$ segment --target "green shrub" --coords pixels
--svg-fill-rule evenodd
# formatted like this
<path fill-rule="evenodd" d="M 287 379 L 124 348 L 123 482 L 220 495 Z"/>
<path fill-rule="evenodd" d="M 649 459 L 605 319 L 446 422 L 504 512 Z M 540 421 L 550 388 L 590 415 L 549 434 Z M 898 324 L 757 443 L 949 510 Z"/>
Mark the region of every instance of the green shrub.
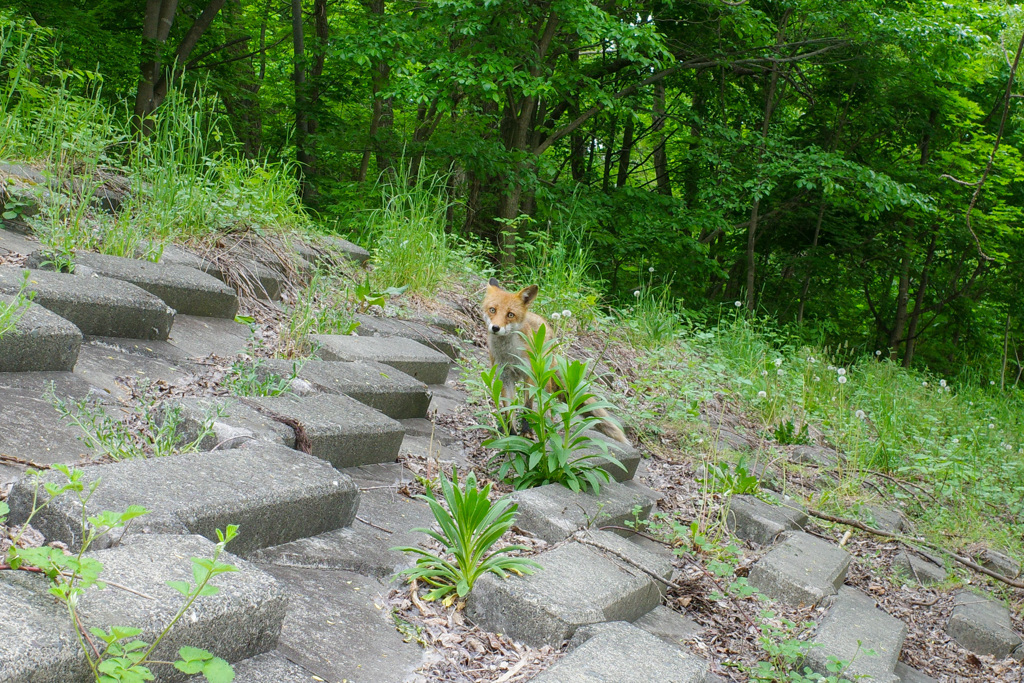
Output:
<path fill-rule="evenodd" d="M 505 578 L 509 572 L 520 575 L 532 573 L 541 566 L 530 559 L 505 556 L 511 552 L 527 549 L 519 545 L 507 546 L 498 550 L 490 550 L 513 525 L 517 508 L 506 496 L 493 502 L 489 500 L 491 487 L 489 483 L 480 490 L 473 472 L 467 476 L 464 486 L 460 489 L 457 470 L 451 482 L 441 473 L 441 487 L 447 509 L 441 505 L 431 491 L 417 497 L 429 505 L 440 528 L 440 533 L 427 529 L 413 529 L 426 534 L 444 546 L 450 561 L 420 548 L 406 546 L 392 549 L 419 556 L 414 567 L 403 570 L 402 574 L 413 580 L 421 580 L 433 587 L 425 596 L 429 600 L 444 598 L 446 606 L 469 593 L 479 577 L 489 572 Z"/>
<path fill-rule="evenodd" d="M 608 442 L 586 433 L 606 419 L 589 414 L 592 410 L 613 408 L 608 402 L 598 399 L 592 390 L 590 363 L 571 361 L 553 352 L 554 342 L 545 340 L 546 329 L 542 326 L 533 336 L 525 335 L 527 357 L 517 368 L 526 379 L 523 389 L 525 396 L 505 405 L 501 396 L 507 374 L 505 368 L 494 366 L 480 375 L 491 402 L 496 425 L 479 425 L 496 436 L 484 441 L 485 446 L 499 452 L 492 462 L 498 463 L 496 474 L 501 480 L 509 480 L 517 490 L 558 482 L 575 491 L 591 489 L 598 492 L 601 482 L 609 482 L 612 476 L 594 461 L 602 459 L 614 466 L 626 469 L 609 451 Z M 521 418 L 535 439 L 516 434 L 516 421 Z M 581 453 L 588 449 L 596 449 L 598 453 Z"/>

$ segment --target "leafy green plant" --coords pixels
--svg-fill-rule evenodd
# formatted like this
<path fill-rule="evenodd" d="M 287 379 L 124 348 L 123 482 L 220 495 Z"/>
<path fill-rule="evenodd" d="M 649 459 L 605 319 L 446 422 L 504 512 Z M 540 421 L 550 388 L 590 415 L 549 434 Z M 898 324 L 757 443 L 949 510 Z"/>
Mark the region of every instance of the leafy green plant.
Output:
<path fill-rule="evenodd" d="M 408 285 L 397 287 L 392 286 L 376 292 L 371 285 L 369 275 L 367 275 L 362 283 L 356 285 L 353 292 L 355 299 L 357 312 L 364 313 L 371 307 L 376 305 L 383 307 L 389 298 L 400 295 L 408 289 Z"/>
<path fill-rule="evenodd" d="M 783 420 L 772 429 L 772 436 L 777 443 L 784 445 L 797 445 L 810 443 L 809 430 L 809 424 L 805 422 L 804 424 L 798 427 L 793 420 Z"/>
<path fill-rule="evenodd" d="M 7 302 L 0 301 L 0 339 L 7 333 L 13 330 L 26 311 L 30 302 L 34 296 L 34 293 L 24 294 L 29 282 L 29 270 L 23 271 L 23 279 L 18 292 L 14 295 L 13 299 Z"/>
<path fill-rule="evenodd" d="M 282 336 L 285 343 L 286 355 L 308 356 L 312 349 L 309 337 L 316 334 L 328 334 L 347 335 L 353 333 L 360 324 L 354 319 L 351 292 L 351 282 L 334 269 L 319 268 L 313 274 L 308 284 L 287 312 L 287 327 Z"/>
<path fill-rule="evenodd" d="M 738 495 L 754 493 L 759 487 L 759 479 L 747 469 L 744 458 L 732 466 L 728 462 L 708 463 L 705 475 L 701 481 L 705 485 L 715 491 L 731 495 Z"/>
<path fill-rule="evenodd" d="M 511 552 L 526 550 L 526 546 L 512 545 L 496 550 L 490 550 L 513 525 L 517 506 L 506 496 L 492 502 L 489 498 L 491 487 L 490 483 L 479 489 L 475 475 L 472 471 L 466 478 L 464 485 L 460 489 L 457 470 L 451 482 L 442 473 L 440 477 L 441 489 L 447 508 L 443 507 L 431 491 L 417 497 L 428 504 L 440 528 L 440 533 L 422 528 L 413 530 L 426 534 L 444 546 L 449 560 L 417 547 L 404 546 L 392 549 L 419 556 L 414 566 L 400 572 L 413 580 L 421 580 L 433 587 L 425 596 L 429 600 L 444 598 L 446 605 L 469 594 L 478 578 L 489 572 L 504 578 L 511 572 L 518 575 L 529 574 L 542 567 L 531 559 L 506 556 Z"/>
<path fill-rule="evenodd" d="M 130 523 L 148 512 L 144 507 L 132 506 L 122 513 L 103 511 L 91 516 L 86 513 L 88 503 L 100 485 L 100 480 L 86 481 L 81 470 L 72 469 L 61 463 L 52 467 L 65 478 L 61 482 L 43 482 L 38 471 L 29 470 L 28 475 L 35 478 L 31 510 L 10 548 L 0 570 L 28 570 L 44 575 L 50 583 L 49 591 L 67 611 L 78 641 L 96 683 L 140 683 L 157 679 L 150 667 L 168 664 L 187 674 L 202 674 L 209 683 L 230 683 L 234 677 L 233 669 L 226 661 L 205 650 L 186 646 L 179 648 L 177 662 L 154 661 L 153 655 L 162 640 L 200 597 L 216 595 L 220 589 L 209 582 L 220 574 L 236 571 L 236 567 L 218 561 L 225 547 L 237 534 L 237 525 L 228 525 L 224 531 L 217 529 L 218 542 L 212 558 L 192 558 L 193 581 L 170 581 L 166 583 L 185 597 L 184 603 L 151 643 L 136 639 L 143 631 L 135 627 L 113 626 L 107 630 L 93 627 L 86 630 L 77 607 L 89 589 L 105 589 L 107 585 L 101 578 L 103 563 L 85 553 L 96 541 L 118 530 L 125 530 Z M 74 495 L 81 508 L 81 546 L 77 553 L 72 554 L 51 546 L 20 548 L 18 542 L 35 516 L 62 495 Z M 0 503 L 0 523 L 9 512 L 7 504 Z M 46 494 L 46 500 L 40 500 L 40 486 Z"/>
<path fill-rule="evenodd" d="M 148 457 L 158 457 L 181 453 L 196 452 L 204 439 L 214 433 L 213 424 L 220 415 L 220 411 L 214 411 L 206 415 L 199 427 L 197 438 L 184 444 L 178 430 L 184 420 L 179 407 L 163 408 L 150 398 L 133 407 L 132 413 L 125 419 L 119 419 L 110 415 L 103 406 L 86 398 L 75 401 L 61 398 L 55 395 L 52 384 L 47 393 L 47 398 L 62 418 L 83 430 L 81 441 L 101 455 L 105 455 L 117 460 Z M 138 418 L 134 425 L 126 421 L 132 417 Z"/>
<path fill-rule="evenodd" d="M 554 342 L 546 340 L 546 329 L 542 326 L 532 335 L 524 335 L 527 357 L 513 370 L 495 366 L 481 373 L 481 381 L 486 386 L 496 424 L 478 425 L 495 436 L 484 441 L 484 445 L 499 452 L 491 461 L 497 464 L 496 477 L 511 481 L 516 490 L 558 482 L 575 491 L 591 489 L 598 493 L 602 482 L 610 482 L 611 476 L 597 460 L 625 469 L 621 462 L 609 452 L 608 442 L 586 433 L 606 419 L 591 414 L 593 410 L 614 408 L 611 404 L 598 398 L 592 391 L 591 368 L 588 362 L 570 360 L 554 352 Z M 514 377 L 516 372 L 525 378 L 525 398 L 513 400 L 507 406 L 502 398 L 506 377 Z M 516 422 L 520 417 L 535 438 L 516 434 Z"/>
<path fill-rule="evenodd" d="M 283 395 L 291 392 L 291 384 L 298 376 L 305 361 L 293 361 L 291 371 L 286 377 L 267 372 L 261 372 L 260 368 L 264 363 L 263 359 L 256 359 L 251 362 L 239 360 L 234 362 L 224 381 L 224 385 L 236 396 L 266 396 L 270 397 Z"/>

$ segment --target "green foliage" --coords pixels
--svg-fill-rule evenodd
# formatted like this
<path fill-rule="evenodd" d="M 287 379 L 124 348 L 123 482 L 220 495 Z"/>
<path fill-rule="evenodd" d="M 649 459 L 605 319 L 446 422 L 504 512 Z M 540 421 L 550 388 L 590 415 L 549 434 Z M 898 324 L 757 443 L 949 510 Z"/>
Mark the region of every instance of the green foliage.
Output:
<path fill-rule="evenodd" d="M 287 308 L 287 329 L 281 334 L 291 355 L 305 356 L 311 353 L 312 347 L 308 337 L 317 334 L 333 334 L 346 335 L 354 333 L 360 323 L 354 319 L 355 308 L 351 281 L 335 269 L 319 268 L 313 274 L 308 284 L 296 299 L 295 303 Z"/>
<path fill-rule="evenodd" d="M 727 462 L 707 463 L 707 473 L 702 482 L 706 486 L 714 491 L 731 495 L 741 495 L 754 493 L 758 490 L 760 483 L 758 478 L 747 469 L 745 461 L 742 457 L 739 462 L 732 465 Z"/>
<path fill-rule="evenodd" d="M 573 361 L 554 353 L 554 342 L 546 340 L 546 328 L 542 326 L 532 335 L 524 335 L 526 355 L 515 368 L 492 367 L 480 374 L 492 407 L 495 424 L 478 425 L 495 436 L 484 441 L 484 446 L 498 451 L 492 459 L 498 479 L 510 481 L 517 490 L 558 482 L 575 491 L 591 489 L 598 493 L 601 482 L 611 481 L 611 475 L 594 460 L 600 459 L 607 465 L 625 468 L 610 452 L 606 441 L 586 434 L 605 419 L 588 413 L 598 409 L 612 409 L 611 404 L 597 398 L 592 389 L 591 368 L 589 362 Z M 525 378 L 524 399 L 506 403 L 501 396 L 505 383 L 518 375 Z M 536 438 L 515 434 L 517 418 L 521 419 Z"/>
<path fill-rule="evenodd" d="M 224 380 L 224 384 L 235 396 L 278 396 L 291 393 L 291 384 L 298 376 L 305 361 L 293 361 L 290 375 L 282 376 L 259 370 L 264 364 L 264 360 L 259 358 L 252 361 L 236 360 L 232 366 Z"/>
<path fill-rule="evenodd" d="M 370 307 L 375 306 L 383 307 L 389 299 L 400 295 L 408 289 L 408 285 L 400 287 L 388 287 L 380 291 L 375 291 L 371 285 L 369 276 L 367 275 L 362 283 L 358 284 L 354 287 L 354 294 L 356 305 L 356 311 L 360 313 L 365 313 Z"/>
<path fill-rule="evenodd" d="M 115 460 L 162 456 L 181 453 L 196 452 L 204 439 L 214 433 L 213 424 L 220 415 L 220 411 L 215 411 L 205 416 L 198 428 L 198 436 L 190 442 L 184 444 L 178 430 L 183 420 L 180 408 L 159 406 L 154 398 L 146 398 L 139 405 L 133 406 L 128 415 L 120 419 L 109 414 L 104 406 L 87 398 L 74 401 L 56 396 L 52 384 L 47 393 L 47 398 L 62 418 L 82 430 L 81 441 L 100 455 L 106 455 Z"/>
<path fill-rule="evenodd" d="M 9 302 L 0 301 L 0 339 L 7 333 L 13 330 L 26 311 L 33 296 L 32 292 L 26 295 L 25 292 L 29 282 L 29 270 L 23 271 L 23 280 L 19 290 Z"/>
<path fill-rule="evenodd" d="M 771 435 L 777 443 L 784 445 L 788 445 L 809 444 L 809 426 L 806 422 L 801 426 L 797 426 L 793 420 L 788 419 L 782 421 L 771 429 Z"/>
<path fill-rule="evenodd" d="M 49 591 L 67 611 L 81 649 L 97 683 L 140 683 L 157 679 L 150 667 L 170 664 L 187 674 L 203 674 L 210 683 L 230 683 L 234 678 L 233 670 L 226 661 L 202 649 L 186 646 L 179 649 L 179 660 L 172 663 L 153 660 L 152 655 L 169 631 L 189 610 L 199 597 L 216 595 L 220 589 L 209 582 L 218 575 L 237 570 L 234 566 L 218 561 L 227 543 L 237 536 L 237 525 L 228 525 L 224 531 L 217 529 L 218 542 L 212 558 L 192 558 L 194 581 L 169 581 L 169 585 L 185 597 L 184 603 L 151 644 L 136 638 L 143 630 L 135 627 L 113 626 L 106 630 L 92 626 L 87 633 L 77 607 L 89 589 L 103 590 L 108 586 L 101 578 L 103 563 L 85 554 L 98 540 L 118 530 L 125 530 L 132 521 L 149 513 L 144 507 L 131 506 L 123 513 L 104 511 L 91 516 L 87 514 L 88 503 L 100 485 L 100 480 L 86 481 L 83 472 L 59 463 L 52 468 L 64 478 L 59 482 L 43 482 L 39 471 L 28 470 L 28 476 L 35 478 L 31 511 L 6 554 L 5 567 L 15 571 L 32 569 L 45 576 L 50 582 Z M 64 495 L 74 496 L 81 509 L 80 548 L 75 555 L 51 546 L 20 548 L 18 542 L 38 513 Z M 6 504 L 0 504 L 0 522 L 9 511 Z M 40 487 L 45 493 L 45 501 L 40 498 Z M 88 634 L 92 634 L 96 641 L 89 641 Z"/>
<path fill-rule="evenodd" d="M 540 565 L 526 558 L 508 557 L 508 553 L 525 550 L 526 546 L 512 545 L 496 550 L 490 550 L 513 525 L 517 508 L 506 495 L 493 502 L 489 500 L 491 484 L 478 488 L 475 474 L 471 472 L 466 478 L 464 485 L 460 489 L 457 470 L 451 482 L 441 473 L 440 484 L 447 509 L 439 503 L 432 491 L 416 497 L 428 504 L 441 530 L 439 533 L 429 529 L 413 529 L 428 535 L 442 545 L 451 561 L 417 547 L 400 547 L 392 549 L 419 556 L 414 567 L 403 570 L 402 574 L 413 580 L 421 580 L 433 587 L 425 596 L 429 600 L 444 598 L 446 605 L 469 594 L 478 578 L 489 572 L 504 578 L 511 572 L 520 575 L 533 573 Z"/>

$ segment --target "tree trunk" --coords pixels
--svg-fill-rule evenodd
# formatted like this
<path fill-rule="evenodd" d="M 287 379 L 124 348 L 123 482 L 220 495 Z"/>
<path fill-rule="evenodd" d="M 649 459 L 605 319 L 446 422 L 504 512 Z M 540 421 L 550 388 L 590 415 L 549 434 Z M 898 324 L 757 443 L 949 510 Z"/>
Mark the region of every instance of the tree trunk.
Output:
<path fill-rule="evenodd" d="M 654 85 L 653 119 L 651 128 L 654 138 L 653 162 L 656 176 L 657 192 L 670 197 L 672 193 L 666 150 L 666 138 L 662 132 L 666 116 L 665 107 L 665 89 L 664 82 L 659 80 Z"/>
<path fill-rule="evenodd" d="M 222 92 L 221 98 L 233 122 L 232 126 L 242 144 L 243 153 L 250 159 L 259 157 L 262 147 L 262 114 L 258 97 L 261 83 L 254 71 L 255 65 L 251 57 L 244 58 L 250 52 L 249 39 L 242 23 L 241 4 L 239 0 L 232 0 L 225 11 L 225 17 L 228 25 L 225 37 L 232 46 L 227 51 L 229 58 L 234 60 L 227 67 L 231 76 L 231 80 L 238 85 L 237 92 L 227 88 Z M 266 19 L 264 16 L 264 31 Z"/>
<path fill-rule="evenodd" d="M 902 367 L 909 368 L 913 360 L 918 334 L 918 326 L 923 309 L 924 297 L 927 289 L 931 264 L 933 260 L 936 248 L 936 237 L 933 233 L 921 274 L 920 283 L 915 298 L 915 307 L 910 316 L 907 338 L 907 342 Z"/>
<path fill-rule="evenodd" d="M 307 178 L 309 167 L 309 156 L 306 150 L 308 139 L 308 94 L 306 84 L 305 52 L 302 7 L 302 0 L 292 0 L 291 5 L 294 62 L 293 71 L 297 161 L 297 172 L 300 184 L 299 195 L 304 201 L 309 193 Z"/>
<path fill-rule="evenodd" d="M 746 255 L 747 274 L 746 281 L 747 290 L 746 295 L 746 308 L 753 312 L 755 305 L 756 267 L 756 238 L 758 227 L 760 197 L 756 197 L 753 202 L 748 228 Z M 758 152 L 758 170 L 766 149 L 766 143 L 771 117 L 775 108 L 775 94 L 778 86 L 779 74 L 779 65 L 773 62 L 765 103 L 760 142 Z M 786 9 L 781 19 L 776 37 L 777 45 L 782 43 L 786 25 L 793 9 Z"/>
<path fill-rule="evenodd" d="M 1008 307 L 1004 331 L 1004 340 L 1000 378 L 1000 389 L 1005 391 L 1005 380 L 1008 357 L 1008 351 L 1010 334 L 1011 318 L 1010 310 Z"/>
<path fill-rule="evenodd" d="M 154 88 L 151 112 L 157 108 L 165 99 L 170 84 L 180 76 L 184 70 L 189 57 L 203 35 L 210 26 L 224 5 L 227 0 L 209 0 L 207 5 L 200 14 L 184 37 L 176 50 L 174 62 L 171 69 L 161 74 Z"/>
<path fill-rule="evenodd" d="M 144 120 L 155 108 L 153 104 L 155 88 L 160 76 L 162 47 L 169 35 L 177 8 L 177 0 L 147 0 L 143 24 L 143 39 L 142 54 L 149 56 L 140 66 L 141 77 L 138 85 L 133 114 L 133 127 L 138 134 L 144 133 Z"/>
<path fill-rule="evenodd" d="M 910 257 L 905 252 L 901 259 L 895 317 L 892 332 L 889 339 L 890 359 L 894 361 L 898 358 L 898 347 L 903 340 L 907 317 L 907 309 L 909 298 L 909 279 Z"/>
<path fill-rule="evenodd" d="M 618 120 L 616 116 L 610 116 L 610 126 L 608 142 L 605 146 L 604 163 L 602 181 L 602 191 L 607 193 L 610 187 L 611 170 L 613 165 L 613 152 L 616 140 Z M 583 174 L 581 172 L 581 180 Z"/>
<path fill-rule="evenodd" d="M 627 115 L 623 135 L 623 142 L 619 157 L 618 171 L 616 182 L 616 187 L 620 188 L 624 186 L 628 179 L 630 161 L 633 144 L 634 124 L 634 120 L 631 115 Z"/>
<path fill-rule="evenodd" d="M 798 325 L 802 325 L 804 314 L 806 300 L 811 280 L 811 276 L 809 273 L 804 280 L 801 291 L 797 319 Z M 819 212 L 816 223 L 811 249 L 812 254 L 816 250 L 819 239 L 820 231 L 823 221 L 823 217 L 825 209 L 825 199 L 823 195 L 819 207 Z"/>

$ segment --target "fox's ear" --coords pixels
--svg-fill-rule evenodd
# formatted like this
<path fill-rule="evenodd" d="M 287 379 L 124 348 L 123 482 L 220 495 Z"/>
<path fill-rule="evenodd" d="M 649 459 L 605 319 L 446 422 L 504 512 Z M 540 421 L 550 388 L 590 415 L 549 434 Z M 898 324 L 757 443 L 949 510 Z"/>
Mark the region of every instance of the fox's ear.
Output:
<path fill-rule="evenodd" d="M 489 281 L 488 285 L 491 287 L 500 288 L 500 284 L 498 280 L 497 279 L 492 277 Z"/>
<path fill-rule="evenodd" d="M 540 288 L 536 285 L 532 285 L 525 288 L 518 293 L 518 295 L 522 300 L 524 305 L 530 305 L 537 295 Z"/>

